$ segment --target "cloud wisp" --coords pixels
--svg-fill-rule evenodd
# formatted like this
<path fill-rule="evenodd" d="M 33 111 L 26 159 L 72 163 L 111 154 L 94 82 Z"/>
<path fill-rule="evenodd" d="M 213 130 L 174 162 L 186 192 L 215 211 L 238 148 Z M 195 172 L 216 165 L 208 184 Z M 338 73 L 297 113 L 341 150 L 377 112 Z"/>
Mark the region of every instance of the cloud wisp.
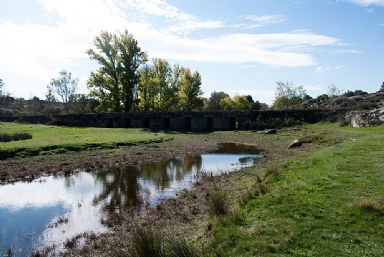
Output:
<path fill-rule="evenodd" d="M 247 29 L 252 29 L 269 25 L 281 23 L 285 21 L 285 17 L 281 15 L 265 15 L 261 16 L 251 15 L 247 15 L 249 16 L 244 16 L 244 20 L 245 19 L 251 22 L 251 24 L 245 24 L 241 26 L 242 28 Z"/>
<path fill-rule="evenodd" d="M 373 6 L 384 6 L 384 0 L 341 0 L 343 1 L 353 3 L 364 7 Z"/>

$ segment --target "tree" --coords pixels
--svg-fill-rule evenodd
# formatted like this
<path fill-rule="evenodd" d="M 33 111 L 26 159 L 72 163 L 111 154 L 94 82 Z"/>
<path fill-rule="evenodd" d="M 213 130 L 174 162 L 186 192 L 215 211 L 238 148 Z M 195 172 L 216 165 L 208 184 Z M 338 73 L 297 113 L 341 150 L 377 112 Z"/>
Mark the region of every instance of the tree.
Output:
<path fill-rule="evenodd" d="M 101 66 L 96 72 L 92 72 L 88 84 L 91 91 L 91 95 L 96 97 L 100 100 L 101 104 L 100 108 L 105 111 L 110 110 L 116 112 L 123 110 L 127 112 L 132 110 L 138 96 L 137 89 L 140 81 L 139 66 L 143 64 L 147 61 L 147 56 L 138 45 L 138 43 L 128 31 L 118 35 L 103 31 L 100 35 L 95 38 L 94 43 L 96 50 L 91 49 L 86 52 L 92 60 L 96 60 Z"/>
<path fill-rule="evenodd" d="M 220 101 L 225 98 L 230 96 L 224 92 L 218 92 L 214 91 L 213 93 L 212 91 L 210 98 L 208 100 L 208 104 L 207 109 L 210 110 L 219 110 L 221 109 L 220 105 Z"/>
<path fill-rule="evenodd" d="M 225 110 L 226 111 L 235 109 L 234 108 L 235 104 L 230 96 L 228 96 L 224 98 L 220 101 L 220 106 L 221 110 Z"/>
<path fill-rule="evenodd" d="M 121 75 L 120 71 L 122 70 L 118 51 L 119 45 L 119 41 L 117 36 L 103 30 L 100 35 L 95 37 L 94 44 L 97 50 L 89 49 L 87 52 L 91 60 L 96 60 L 100 65 L 99 69 L 95 72 L 92 72 L 88 81 L 88 86 L 90 90 L 90 95 L 98 98 L 101 104 L 99 108 L 102 111 L 108 111 L 119 112 L 121 109 Z"/>
<path fill-rule="evenodd" d="M 47 92 L 45 96 L 46 101 L 51 102 L 57 102 L 57 100 L 53 92 L 52 87 L 51 89 L 48 85 L 47 90 Z"/>
<path fill-rule="evenodd" d="M 0 96 L 3 96 L 4 92 L 4 88 L 5 84 L 1 78 L 0 81 Z"/>
<path fill-rule="evenodd" d="M 118 45 L 119 55 L 121 63 L 121 76 L 122 92 L 122 96 L 124 107 L 124 111 L 128 112 L 132 109 L 134 102 L 134 98 L 137 98 L 137 88 L 140 80 L 140 76 L 138 70 L 139 66 L 147 62 L 147 54 L 141 50 L 141 49 L 138 45 L 138 43 L 128 31 L 125 31 L 125 33 L 120 35 L 118 39 Z"/>
<path fill-rule="evenodd" d="M 328 87 L 328 95 L 330 98 L 334 98 L 338 97 L 342 94 L 342 90 L 338 89 L 336 85 L 334 84 L 330 84 Z"/>
<path fill-rule="evenodd" d="M 187 111 L 200 110 L 204 107 L 204 102 L 201 97 L 203 93 L 201 89 L 201 76 L 198 72 L 192 73 L 188 68 L 182 70 L 182 74 L 180 80 L 180 91 L 179 95 L 180 101 L 180 106 L 183 111 Z"/>
<path fill-rule="evenodd" d="M 287 82 L 286 83 L 282 82 L 276 82 L 277 83 L 276 96 L 274 102 L 272 106 L 275 109 L 290 109 L 299 108 L 301 107 L 303 102 L 306 95 L 306 92 L 303 86 L 295 86 L 294 84 Z"/>
<path fill-rule="evenodd" d="M 167 61 L 162 59 L 157 58 L 153 60 L 153 81 L 154 85 L 157 89 L 157 94 L 155 100 L 155 111 L 169 111 L 177 108 L 178 100 L 177 94 L 178 94 L 180 87 L 180 77 L 182 69 L 179 66 L 175 65 L 173 69 L 172 69 Z"/>
<path fill-rule="evenodd" d="M 66 112 L 67 114 L 69 111 L 69 104 L 71 96 L 75 94 L 77 88 L 78 80 L 77 78 L 73 79 L 72 80 L 72 75 L 71 73 L 64 70 L 63 70 L 59 72 L 59 76 L 60 77 L 51 79 L 50 85 L 48 87 L 48 91 L 51 90 L 54 94 L 58 96 L 63 104 Z"/>
<path fill-rule="evenodd" d="M 10 97 L 10 93 L 5 90 L 5 84 L 3 80 L 1 78 L 0 80 L 0 97 Z"/>
<path fill-rule="evenodd" d="M 234 110 L 250 110 L 251 108 L 250 98 L 248 96 L 242 95 L 244 96 L 235 96 L 233 99 L 234 106 Z M 253 103 L 253 100 L 252 101 Z"/>
<path fill-rule="evenodd" d="M 155 98 L 157 93 L 157 89 L 155 83 L 154 84 L 153 72 L 152 68 L 148 65 L 146 65 L 139 71 L 140 77 L 140 81 L 138 90 L 139 92 L 139 100 L 140 98 L 139 107 L 144 111 L 153 111 L 155 108 Z"/>
<path fill-rule="evenodd" d="M 380 91 L 383 92 L 384 92 L 384 81 L 381 86 L 381 87 Z"/>

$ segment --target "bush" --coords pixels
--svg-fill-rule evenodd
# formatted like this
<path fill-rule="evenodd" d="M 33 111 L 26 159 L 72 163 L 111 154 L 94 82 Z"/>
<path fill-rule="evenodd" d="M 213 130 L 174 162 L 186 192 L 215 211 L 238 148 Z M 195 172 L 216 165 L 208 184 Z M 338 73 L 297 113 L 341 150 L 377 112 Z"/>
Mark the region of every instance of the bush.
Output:
<path fill-rule="evenodd" d="M 29 133 L 0 133 L 0 142 L 4 142 L 17 141 L 23 140 L 32 139 L 32 135 Z"/>

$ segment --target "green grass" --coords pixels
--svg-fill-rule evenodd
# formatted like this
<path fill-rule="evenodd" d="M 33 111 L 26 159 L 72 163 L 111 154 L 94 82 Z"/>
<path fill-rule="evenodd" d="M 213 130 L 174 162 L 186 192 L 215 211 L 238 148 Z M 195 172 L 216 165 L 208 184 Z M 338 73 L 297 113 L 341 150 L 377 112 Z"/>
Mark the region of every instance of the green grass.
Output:
<path fill-rule="evenodd" d="M 258 193 L 245 195 L 240 204 L 240 211 L 243 217 L 241 222 L 236 221 L 223 223 L 213 222 L 212 231 L 212 238 L 206 249 L 206 256 L 228 257 L 233 256 L 241 257 L 252 256 L 384 256 L 384 127 L 380 127 L 364 129 L 340 128 L 333 125 L 316 125 L 311 127 L 320 131 L 325 128 L 333 131 L 333 135 L 345 135 L 348 139 L 341 143 L 327 147 L 317 152 L 292 161 L 282 167 L 265 171 L 269 175 L 266 182 L 269 191 L 265 194 Z M 326 133 L 307 137 L 308 141 L 312 140 L 320 144 L 328 141 Z"/>
<path fill-rule="evenodd" d="M 42 154 L 59 153 L 70 151 L 79 151 L 93 149 L 110 148 L 114 148 L 119 146 L 141 144 L 155 142 L 160 142 L 171 139 L 171 137 L 161 133 L 154 133 L 138 129 L 115 129 L 93 128 L 78 128 L 39 125 L 21 124 L 15 123 L 0 123 L 0 133 L 28 133 L 32 135 L 32 139 L 20 141 L 4 142 L 0 142 L 0 159 L 5 159 L 13 157 L 22 157 Z"/>

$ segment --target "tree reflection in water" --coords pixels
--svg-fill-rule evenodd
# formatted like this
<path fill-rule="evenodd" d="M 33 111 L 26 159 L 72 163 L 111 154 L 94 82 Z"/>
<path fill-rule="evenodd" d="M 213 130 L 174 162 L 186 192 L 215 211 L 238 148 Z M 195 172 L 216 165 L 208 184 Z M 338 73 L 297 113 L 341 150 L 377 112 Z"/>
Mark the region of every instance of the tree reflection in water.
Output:
<path fill-rule="evenodd" d="M 140 186 L 138 180 L 140 169 L 134 166 L 123 168 L 115 167 L 105 171 L 99 172 L 94 174 L 96 181 L 103 185 L 102 193 L 95 197 L 93 201 L 95 205 L 102 203 L 104 210 L 110 213 L 120 213 L 124 210 L 131 208 L 140 206 L 142 201 L 140 195 Z"/>
<path fill-rule="evenodd" d="M 154 163 L 150 163 L 134 166 L 130 166 L 123 168 L 111 168 L 111 170 L 94 173 L 95 180 L 102 185 L 102 193 L 95 197 L 93 202 L 96 205 L 102 204 L 102 208 L 109 213 L 120 213 L 124 210 L 134 208 L 140 208 L 146 202 L 145 198 L 155 197 L 149 194 L 156 194 L 165 189 L 169 188 L 172 183 L 182 181 L 188 175 L 195 175 L 201 172 L 202 164 L 202 156 L 186 156 L 177 158 L 167 161 L 163 161 Z M 151 185 L 156 190 L 150 190 Z"/>

